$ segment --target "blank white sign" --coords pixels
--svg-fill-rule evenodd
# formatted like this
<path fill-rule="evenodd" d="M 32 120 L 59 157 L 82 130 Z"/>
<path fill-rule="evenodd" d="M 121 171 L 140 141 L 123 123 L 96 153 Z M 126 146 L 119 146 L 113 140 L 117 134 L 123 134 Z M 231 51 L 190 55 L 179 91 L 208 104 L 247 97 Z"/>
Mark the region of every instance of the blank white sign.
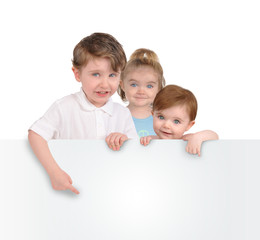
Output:
<path fill-rule="evenodd" d="M 52 190 L 49 178 L 32 152 L 27 141 L 19 140 L 4 140 L 0 142 L 1 176 L 1 225 L 0 238 L 7 240 L 46 240 L 96 239 L 113 240 L 145 240 L 171 239 L 186 240 L 232 240 L 259 239 L 259 194 L 259 154 L 260 140 L 227 140 L 211 141 L 203 143 L 201 157 L 191 155 L 185 152 L 185 142 L 178 140 L 155 140 L 147 147 L 141 146 L 138 141 L 130 140 L 124 144 L 123 148 L 117 152 L 110 150 L 102 140 L 57 140 L 49 142 L 50 149 L 59 165 L 72 177 L 74 185 L 81 193 L 76 195 L 68 191 L 56 191 Z"/>

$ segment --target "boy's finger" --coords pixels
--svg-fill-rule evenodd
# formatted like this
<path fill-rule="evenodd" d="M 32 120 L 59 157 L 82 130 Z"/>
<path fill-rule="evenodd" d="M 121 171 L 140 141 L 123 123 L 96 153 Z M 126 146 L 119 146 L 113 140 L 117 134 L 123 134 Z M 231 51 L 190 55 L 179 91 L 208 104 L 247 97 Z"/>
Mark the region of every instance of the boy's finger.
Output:
<path fill-rule="evenodd" d="M 109 144 L 112 145 L 116 145 L 114 144 L 116 136 L 117 135 L 112 135 L 109 140 Z"/>
<path fill-rule="evenodd" d="M 125 135 L 122 135 L 119 140 L 119 143 L 121 147 L 124 142 L 125 140 L 126 142 L 127 138 Z"/>
<path fill-rule="evenodd" d="M 120 144 L 120 137 L 122 136 L 118 135 L 116 137 L 115 135 L 114 143 L 116 147 L 117 145 L 117 148 Z"/>
<path fill-rule="evenodd" d="M 69 183 L 72 184 L 73 183 L 71 177 L 69 175 Z"/>
<path fill-rule="evenodd" d="M 117 146 L 113 143 L 112 146 L 112 148 L 115 152 L 117 150 Z"/>
<path fill-rule="evenodd" d="M 76 194 L 79 194 L 79 191 L 71 185 L 69 185 L 68 188 L 70 190 Z"/>
<path fill-rule="evenodd" d="M 201 154 L 200 149 L 198 149 L 197 153 L 198 151 L 198 155 L 200 158 Z"/>
<path fill-rule="evenodd" d="M 122 140 L 123 142 L 129 139 L 128 138 L 126 135 L 125 135 L 123 135 Z"/>
<path fill-rule="evenodd" d="M 110 145 L 110 136 L 109 136 L 108 137 L 107 136 L 105 140 L 107 144 L 109 147 Z"/>
<path fill-rule="evenodd" d="M 128 137 L 125 135 L 123 135 L 120 139 L 120 148 L 122 146 L 124 142 L 128 140 Z"/>
<path fill-rule="evenodd" d="M 114 142 L 114 138 L 115 136 L 114 135 L 110 135 L 105 139 L 107 144 L 110 149 L 115 150 Z"/>
<path fill-rule="evenodd" d="M 116 135 L 115 140 L 114 138 L 114 143 L 116 151 L 119 151 L 121 146 L 122 146 L 122 142 L 121 141 L 122 135 Z"/>

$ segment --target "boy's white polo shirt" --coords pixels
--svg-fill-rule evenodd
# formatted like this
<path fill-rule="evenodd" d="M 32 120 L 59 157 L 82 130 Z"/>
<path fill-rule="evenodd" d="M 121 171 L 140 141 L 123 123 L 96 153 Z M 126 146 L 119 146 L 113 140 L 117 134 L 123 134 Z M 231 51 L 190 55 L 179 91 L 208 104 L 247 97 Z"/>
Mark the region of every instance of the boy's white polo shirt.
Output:
<path fill-rule="evenodd" d="M 47 141 L 51 139 L 103 139 L 111 133 L 116 132 L 122 133 L 128 136 L 128 138 L 137 138 L 138 136 L 129 109 L 118 103 L 114 103 L 111 99 L 103 106 L 99 108 L 90 103 L 81 88 L 80 92 L 67 96 L 55 102 L 43 116 L 30 127 L 30 130 L 32 130 L 41 136 Z"/>

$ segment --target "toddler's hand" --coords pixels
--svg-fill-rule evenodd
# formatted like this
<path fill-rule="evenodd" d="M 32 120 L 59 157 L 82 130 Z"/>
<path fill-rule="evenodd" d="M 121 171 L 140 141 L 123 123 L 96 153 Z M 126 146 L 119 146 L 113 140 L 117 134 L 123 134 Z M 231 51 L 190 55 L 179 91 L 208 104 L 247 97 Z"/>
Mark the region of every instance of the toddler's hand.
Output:
<path fill-rule="evenodd" d="M 140 138 L 140 143 L 145 146 L 149 144 L 152 139 L 153 139 L 152 136 L 145 136 Z"/>
<path fill-rule="evenodd" d="M 115 151 L 121 150 L 120 149 L 120 148 L 123 144 L 128 138 L 125 134 L 119 133 L 111 133 L 111 134 L 107 136 L 105 140 L 108 145 L 108 147 Z"/>
<path fill-rule="evenodd" d="M 188 141 L 187 145 L 186 146 L 186 151 L 191 154 L 198 154 L 199 157 L 201 153 L 201 145 L 203 141 L 199 135 L 195 134 L 187 134 L 183 136 L 183 140 Z"/>
<path fill-rule="evenodd" d="M 75 188 L 72 185 L 72 180 L 69 175 L 65 172 L 63 170 L 59 169 L 60 170 L 57 170 L 50 175 L 50 178 L 53 189 L 58 190 L 67 190 L 67 189 L 75 193 L 75 194 L 79 194 L 79 191 Z"/>

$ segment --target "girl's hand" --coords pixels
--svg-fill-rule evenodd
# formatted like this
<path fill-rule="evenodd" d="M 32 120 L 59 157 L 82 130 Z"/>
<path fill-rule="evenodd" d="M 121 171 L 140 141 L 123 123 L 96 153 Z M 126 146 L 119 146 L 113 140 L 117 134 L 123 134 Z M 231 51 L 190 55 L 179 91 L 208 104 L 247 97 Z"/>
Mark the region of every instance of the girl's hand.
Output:
<path fill-rule="evenodd" d="M 145 146 L 147 146 L 150 142 L 152 140 L 152 136 L 145 136 L 140 138 L 140 143 Z"/>
<path fill-rule="evenodd" d="M 152 139 L 158 139 L 158 136 L 148 135 L 150 136 L 145 136 L 140 138 L 140 143 L 145 146 L 149 144 Z"/>
<path fill-rule="evenodd" d="M 67 190 L 67 189 L 75 193 L 75 194 L 79 194 L 79 191 L 75 188 L 72 185 L 72 180 L 68 174 L 61 169 L 58 169 L 50 175 L 50 178 L 53 189 L 58 190 Z"/>
<path fill-rule="evenodd" d="M 115 151 L 121 150 L 120 149 L 120 148 L 127 139 L 128 141 L 128 137 L 124 134 L 120 133 L 111 133 L 111 134 L 107 136 L 105 140 L 106 140 L 106 144 L 107 143 L 109 148 Z"/>
<path fill-rule="evenodd" d="M 183 140 L 188 141 L 187 145 L 186 146 L 186 151 L 191 154 L 198 154 L 199 157 L 201 153 L 201 145 L 203 141 L 200 136 L 201 135 L 199 135 L 195 133 L 196 134 L 187 134 L 183 136 Z"/>

